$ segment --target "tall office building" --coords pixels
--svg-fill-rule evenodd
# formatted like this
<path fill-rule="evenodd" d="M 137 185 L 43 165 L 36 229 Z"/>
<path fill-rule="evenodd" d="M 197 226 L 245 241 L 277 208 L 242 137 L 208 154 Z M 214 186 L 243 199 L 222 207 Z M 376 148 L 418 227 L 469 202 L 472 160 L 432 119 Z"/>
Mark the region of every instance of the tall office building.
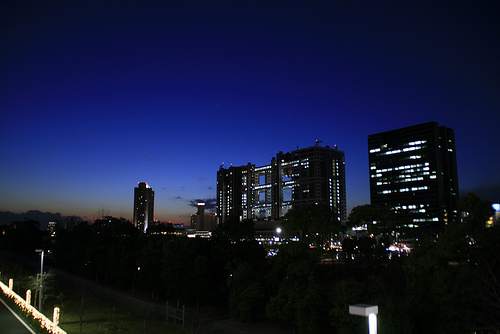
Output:
<path fill-rule="evenodd" d="M 368 140 L 370 175 L 370 196 L 372 205 L 383 205 L 388 206 L 406 215 L 406 223 L 408 227 L 434 232 L 442 231 L 444 225 L 458 220 L 458 202 L 459 196 L 454 131 L 444 126 L 439 126 L 435 121 L 375 134 L 369 135 Z"/>
<path fill-rule="evenodd" d="M 346 219 L 346 196 L 344 152 L 328 146 L 322 147 L 317 144 L 315 146 L 295 150 L 288 153 L 279 152 L 276 157 L 272 158 L 271 164 L 258 167 L 250 163 L 244 166 L 231 166 L 227 169 L 222 165 L 217 173 L 217 213 L 220 223 L 226 221 L 231 214 L 236 215 L 241 220 L 245 219 L 275 221 L 281 219 L 290 209 L 312 204 L 327 204 L 337 216 L 339 221 L 344 223 Z"/>
<path fill-rule="evenodd" d="M 138 187 L 134 188 L 134 210 L 133 219 L 135 226 L 146 233 L 148 226 L 152 225 L 154 217 L 154 191 L 148 186 L 146 182 L 139 182 Z"/>
<path fill-rule="evenodd" d="M 198 203 L 198 209 L 197 213 L 191 216 L 191 228 L 200 231 L 213 231 L 216 227 L 216 215 L 212 214 L 205 214 L 205 203 Z"/>

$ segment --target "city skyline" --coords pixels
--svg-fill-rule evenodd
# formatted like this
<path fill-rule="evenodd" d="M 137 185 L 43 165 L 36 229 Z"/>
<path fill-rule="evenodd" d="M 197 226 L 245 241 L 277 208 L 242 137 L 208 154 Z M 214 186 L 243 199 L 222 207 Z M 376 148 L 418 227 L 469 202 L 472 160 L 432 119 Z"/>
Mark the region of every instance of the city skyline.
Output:
<path fill-rule="evenodd" d="M 83 4 L 60 2 L 48 4 L 29 2 L 2 4 L 0 121 L 3 126 L 0 136 L 0 211 L 23 212 L 30 210 L 75 215 L 91 221 L 101 213 L 133 219 L 133 187 L 139 182 L 147 182 L 155 191 L 155 219 L 189 224 L 191 214 L 196 213 L 198 201 L 215 205 L 217 171 L 223 162 L 227 165 L 266 164 L 275 153 L 313 146 L 316 139 L 345 152 L 347 208 L 370 203 L 367 135 L 433 121 L 455 130 L 460 193 L 475 192 L 484 199 L 497 201 L 500 190 L 499 159 L 496 149 L 500 116 L 500 66 L 498 62 L 499 5 L 492 1 L 470 3 L 465 1 L 424 4 L 350 2 L 303 4 L 298 2 L 242 3 L 219 1 L 211 3 L 172 2 L 157 4 L 88 1 Z"/>

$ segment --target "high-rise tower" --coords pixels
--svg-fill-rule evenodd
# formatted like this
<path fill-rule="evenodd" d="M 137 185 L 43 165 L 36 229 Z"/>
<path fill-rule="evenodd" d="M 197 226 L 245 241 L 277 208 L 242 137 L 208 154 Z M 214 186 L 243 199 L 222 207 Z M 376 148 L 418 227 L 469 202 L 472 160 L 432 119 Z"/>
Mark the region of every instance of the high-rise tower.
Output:
<path fill-rule="evenodd" d="M 305 205 L 324 204 L 328 205 L 336 215 L 339 221 L 343 223 L 346 219 L 346 193 L 344 152 L 328 146 L 324 147 L 316 146 L 295 150 L 288 153 L 279 152 L 276 157 L 271 159 L 271 164 L 258 167 L 250 163 L 244 166 L 232 166 L 228 168 L 221 167 L 217 173 L 217 212 L 220 222 L 224 222 L 232 213 L 241 219 L 264 220 L 279 220 L 291 209 Z"/>
<path fill-rule="evenodd" d="M 135 226 L 146 233 L 148 227 L 153 223 L 154 211 L 154 191 L 148 186 L 146 182 L 139 182 L 138 187 L 134 188 L 134 210 L 133 219 Z"/>
<path fill-rule="evenodd" d="M 447 223 L 457 221 L 458 217 L 458 178 L 454 134 L 453 130 L 444 126 L 439 126 L 435 121 L 370 135 L 368 139 L 370 174 L 370 192 L 371 204 L 389 206 L 407 216 L 407 227 L 433 232 L 440 232 Z"/>

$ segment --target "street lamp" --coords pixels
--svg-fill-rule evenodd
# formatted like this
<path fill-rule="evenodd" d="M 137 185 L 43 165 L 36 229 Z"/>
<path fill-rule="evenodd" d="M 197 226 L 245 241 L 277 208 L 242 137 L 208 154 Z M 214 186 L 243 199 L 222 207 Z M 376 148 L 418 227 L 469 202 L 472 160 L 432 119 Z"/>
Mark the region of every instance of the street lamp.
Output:
<path fill-rule="evenodd" d="M 493 222 L 494 225 L 498 225 L 500 221 L 500 203 L 495 203 L 491 205 L 493 206 L 492 207 L 495 211 Z"/>
<path fill-rule="evenodd" d="M 353 315 L 363 316 L 364 317 L 368 317 L 369 325 L 369 334 L 377 334 L 377 323 L 378 305 L 377 305 L 355 304 L 357 305 L 350 305 L 349 308 L 349 313 Z"/>
<path fill-rule="evenodd" d="M 280 234 L 282 231 L 282 230 L 279 226 L 276 230 L 277 234 L 277 238 L 275 238 L 275 241 L 278 242 L 282 239 L 280 239 Z"/>
<path fill-rule="evenodd" d="M 43 268 L 44 254 L 44 250 L 40 249 L 37 249 L 36 251 L 37 253 L 41 253 L 41 257 L 40 282 L 39 299 L 39 303 L 38 310 L 40 312 L 42 312 L 42 307 L 43 289 Z"/>

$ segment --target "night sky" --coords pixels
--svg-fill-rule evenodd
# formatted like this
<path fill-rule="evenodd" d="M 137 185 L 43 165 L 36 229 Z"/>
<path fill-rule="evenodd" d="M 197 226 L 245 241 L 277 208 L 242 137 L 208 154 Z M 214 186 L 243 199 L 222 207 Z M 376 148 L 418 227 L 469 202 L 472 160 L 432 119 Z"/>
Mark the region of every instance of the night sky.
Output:
<path fill-rule="evenodd" d="M 31 209 L 79 216 L 91 220 L 103 213 L 132 219 L 133 188 L 145 180 L 155 191 L 155 219 L 188 223 L 198 201 L 215 202 L 216 173 L 220 165 L 269 164 L 275 154 L 314 145 L 316 139 L 346 152 L 347 209 L 369 202 L 367 135 L 430 121 L 455 129 L 461 194 L 473 191 L 487 200 L 500 201 L 499 134 L 500 110 L 500 4 L 496 1 L 232 1 L 10 1 L 0 6 L 0 127 L 0 211 L 24 212 Z"/>

